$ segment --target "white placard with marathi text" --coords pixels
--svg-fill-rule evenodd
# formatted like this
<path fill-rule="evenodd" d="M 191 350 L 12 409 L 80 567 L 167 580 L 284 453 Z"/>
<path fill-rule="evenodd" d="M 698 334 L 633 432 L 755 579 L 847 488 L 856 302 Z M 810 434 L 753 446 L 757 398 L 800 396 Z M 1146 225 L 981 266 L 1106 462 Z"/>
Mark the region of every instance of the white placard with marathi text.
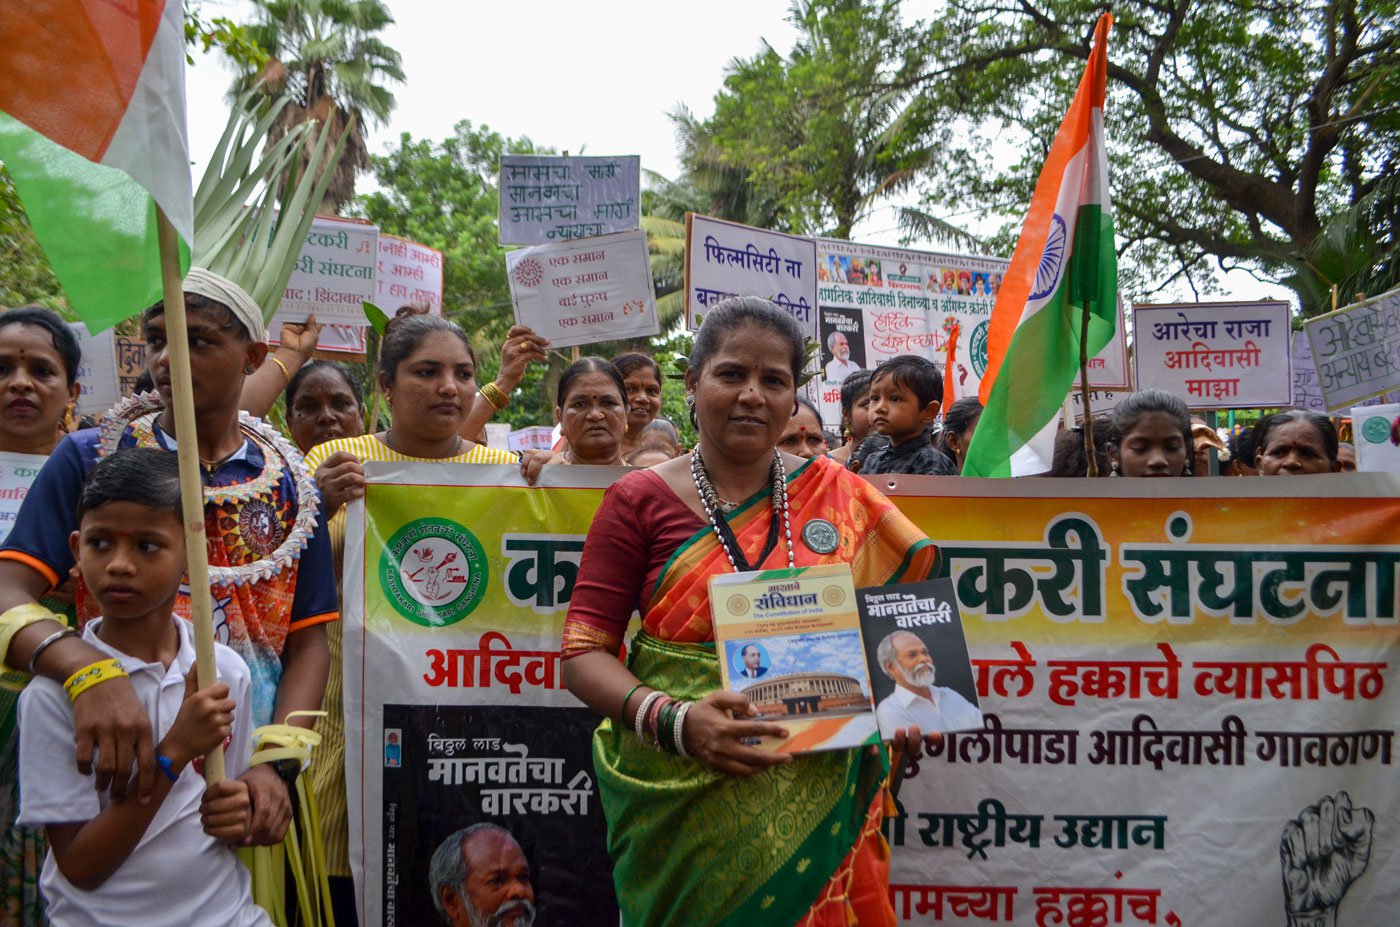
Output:
<path fill-rule="evenodd" d="M 503 155 L 500 161 L 499 192 L 499 239 L 502 244 L 539 245 L 639 229 L 640 193 L 640 156 L 591 157 Z"/>
<path fill-rule="evenodd" d="M 318 215 L 309 230 L 280 305 L 269 326 L 269 332 L 275 338 L 280 330 L 280 322 L 303 322 L 313 312 L 321 323 L 362 325 L 366 322 L 362 304 L 377 299 L 375 275 L 379 255 L 378 230 L 374 225 Z"/>
<path fill-rule="evenodd" d="M 507 435 L 505 446 L 512 452 L 519 452 L 527 450 L 550 450 L 554 443 L 552 426 L 530 426 L 525 428 L 512 431 Z"/>
<path fill-rule="evenodd" d="M 1309 340 L 1321 390 L 1328 409 L 1337 410 L 1388 391 L 1400 389 L 1400 288 L 1371 299 L 1307 321 L 1305 328 Z"/>
<path fill-rule="evenodd" d="M 0 452 L 0 544 L 6 539 L 13 526 L 15 518 L 34 480 L 47 460 L 46 456 Z"/>
<path fill-rule="evenodd" d="M 690 331 L 698 330 L 697 317 L 703 317 L 708 307 L 730 296 L 757 296 L 768 299 L 793 316 L 809 337 L 817 337 L 817 272 L 816 245 L 813 239 L 783 234 L 689 213 L 687 217 L 687 326 Z"/>
<path fill-rule="evenodd" d="M 433 314 L 442 314 L 444 260 L 441 251 L 396 236 L 381 233 L 378 238 L 378 256 L 375 279 L 377 297 L 373 300 L 391 319 L 400 305 L 411 304 L 427 306 Z"/>
<path fill-rule="evenodd" d="M 1290 314 L 1287 302 L 1266 300 L 1255 302 L 1229 302 L 1134 306 L 1135 368 L 1137 389 L 1158 388 L 1182 398 L 1191 409 L 1219 409 L 1287 406 L 1294 395 L 1290 371 Z"/>
<path fill-rule="evenodd" d="M 505 254 L 516 320 L 548 339 L 555 348 L 635 337 L 648 337 L 660 332 L 645 233 L 636 231 L 521 249 Z"/>
<path fill-rule="evenodd" d="M 77 380 L 81 390 L 76 406 L 76 414 L 81 415 L 89 414 L 100 415 L 114 406 L 120 394 L 120 387 L 116 364 L 114 331 L 109 328 L 95 335 L 89 334 L 84 323 L 70 323 L 70 327 L 79 340 L 82 358 L 77 374 Z"/>

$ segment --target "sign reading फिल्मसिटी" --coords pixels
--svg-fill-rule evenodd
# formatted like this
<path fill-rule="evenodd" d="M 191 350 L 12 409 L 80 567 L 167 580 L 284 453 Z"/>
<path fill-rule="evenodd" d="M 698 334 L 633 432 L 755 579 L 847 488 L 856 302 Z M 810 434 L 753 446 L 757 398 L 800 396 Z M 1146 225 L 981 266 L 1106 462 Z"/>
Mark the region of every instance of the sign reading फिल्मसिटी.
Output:
<path fill-rule="evenodd" d="M 1271 926 L 1319 919 L 1345 927 L 1391 923 L 1395 898 L 1387 864 L 1397 852 L 1394 744 L 1397 695 L 1400 476 L 1365 474 L 1266 480 L 984 480 L 881 476 L 877 484 L 939 544 L 959 601 L 985 724 L 981 730 L 946 735 L 909 769 L 885 833 L 892 847 L 891 896 L 901 924 Z M 490 819 L 512 830 L 529 858 L 541 926 L 617 924 L 588 737 L 597 720 L 561 687 L 559 633 L 591 516 L 613 471 L 578 467 L 545 468 L 553 488 L 526 489 L 514 467 L 371 463 L 365 507 L 348 529 L 345 610 L 346 729 L 353 860 L 366 924 L 433 923 L 426 862 L 441 841 L 463 826 Z"/>
<path fill-rule="evenodd" d="M 757 296 L 770 300 L 794 318 L 808 337 L 816 338 L 817 286 L 816 248 L 814 240 L 688 213 L 686 219 L 686 320 L 689 331 L 698 331 L 700 321 L 708 308 L 731 296 Z"/>

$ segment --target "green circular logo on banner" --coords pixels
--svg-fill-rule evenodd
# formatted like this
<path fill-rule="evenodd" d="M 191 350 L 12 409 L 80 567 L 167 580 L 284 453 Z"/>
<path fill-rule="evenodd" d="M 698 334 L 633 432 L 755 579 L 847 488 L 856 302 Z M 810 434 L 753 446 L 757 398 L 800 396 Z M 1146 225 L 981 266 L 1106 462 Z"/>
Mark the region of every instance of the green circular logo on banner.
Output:
<path fill-rule="evenodd" d="M 989 321 L 984 320 L 976 326 L 972 333 L 969 345 L 970 358 L 976 375 L 980 378 L 985 374 L 988 364 L 987 344 Z"/>
<path fill-rule="evenodd" d="M 463 526 L 444 518 L 426 517 L 407 523 L 390 538 L 380 559 L 379 574 L 383 592 L 396 611 L 411 622 L 428 627 L 444 627 L 460 621 L 472 612 L 485 595 L 488 576 L 484 549 L 474 535 Z"/>
<path fill-rule="evenodd" d="M 1370 416 L 1364 422 L 1362 428 L 1362 434 L 1366 442 L 1372 444 L 1380 444 L 1389 441 L 1391 424 L 1389 420 L 1383 416 Z"/>

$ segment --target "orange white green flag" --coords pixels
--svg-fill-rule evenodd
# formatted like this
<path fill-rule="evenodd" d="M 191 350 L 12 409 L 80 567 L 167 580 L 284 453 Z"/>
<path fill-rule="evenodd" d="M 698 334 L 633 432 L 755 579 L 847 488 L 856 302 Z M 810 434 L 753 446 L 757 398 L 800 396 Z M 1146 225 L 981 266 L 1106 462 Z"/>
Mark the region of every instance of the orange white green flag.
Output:
<path fill-rule="evenodd" d="M 1006 477 L 1043 473 L 1051 467 L 1059 411 L 1078 374 L 1082 339 L 1091 358 L 1110 341 L 1116 326 L 1117 272 L 1103 124 L 1107 66 L 1106 43 L 1113 16 L 1104 12 L 1097 24 L 1086 69 L 1042 170 L 1013 257 L 994 306 L 988 332 L 988 366 L 979 390 L 984 409 L 964 463 L 963 475 Z M 1087 338 L 1080 338 L 1084 312 L 1088 311 Z"/>
<path fill-rule="evenodd" d="M 161 280 L 154 207 L 159 204 L 183 240 L 182 264 L 188 266 L 187 249 L 193 238 L 193 199 L 186 130 L 182 5 L 180 0 L 5 0 L 0 3 L 0 158 L 13 181 L 39 240 L 74 310 L 94 331 L 104 329 L 161 298 Z"/>

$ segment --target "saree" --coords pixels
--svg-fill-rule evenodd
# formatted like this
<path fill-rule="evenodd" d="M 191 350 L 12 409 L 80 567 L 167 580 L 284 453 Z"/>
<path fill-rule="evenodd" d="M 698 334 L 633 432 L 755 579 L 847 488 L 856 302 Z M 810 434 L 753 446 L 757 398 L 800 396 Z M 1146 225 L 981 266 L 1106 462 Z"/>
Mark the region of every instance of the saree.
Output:
<path fill-rule="evenodd" d="M 887 894 L 887 851 L 878 829 L 889 765 L 886 751 L 836 751 L 795 756 L 793 763 L 743 778 L 713 773 L 695 760 L 661 753 L 643 744 L 627 726 L 609 718 L 595 731 L 593 752 L 601 800 L 609 825 L 609 846 L 623 922 L 628 927 L 736 927 L 755 924 L 793 925 L 893 924 Z M 937 553 L 932 543 L 868 483 L 820 457 L 790 475 L 787 494 L 797 566 L 850 562 L 857 587 L 923 579 L 932 573 Z M 679 698 L 697 700 L 722 687 L 711 625 L 707 580 L 732 568 L 708 524 L 680 546 L 662 569 L 628 659 L 636 678 Z M 760 553 L 768 535 L 771 506 L 765 488 L 727 517 L 737 539 L 751 562 Z M 837 528 L 837 549 L 823 554 L 802 541 L 804 526 L 818 518 Z M 762 567 L 786 566 L 786 546 L 781 540 Z"/>

